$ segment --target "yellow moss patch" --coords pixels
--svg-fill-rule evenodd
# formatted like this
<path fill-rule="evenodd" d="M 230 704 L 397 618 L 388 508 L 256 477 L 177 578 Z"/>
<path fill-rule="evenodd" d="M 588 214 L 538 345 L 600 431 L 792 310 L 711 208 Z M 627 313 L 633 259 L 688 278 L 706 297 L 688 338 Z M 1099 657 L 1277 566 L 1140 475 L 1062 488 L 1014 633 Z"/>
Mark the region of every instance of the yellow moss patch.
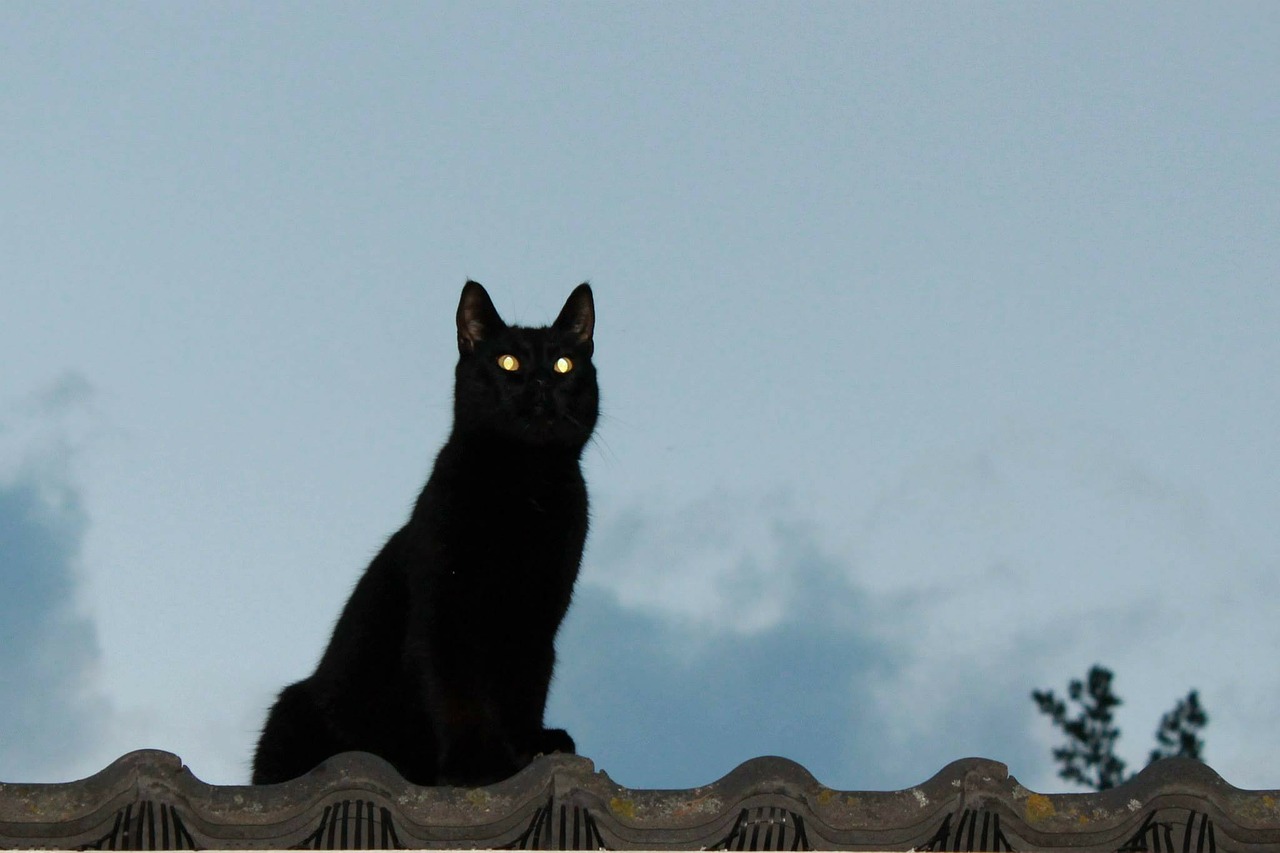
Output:
<path fill-rule="evenodd" d="M 635 806 L 633 801 L 615 797 L 610 800 L 609 805 L 611 811 L 621 817 L 633 820 L 635 819 Z"/>
<path fill-rule="evenodd" d="M 1042 794 L 1032 794 L 1027 797 L 1025 811 L 1028 821 L 1040 821 L 1054 816 L 1055 810 L 1049 797 Z"/>

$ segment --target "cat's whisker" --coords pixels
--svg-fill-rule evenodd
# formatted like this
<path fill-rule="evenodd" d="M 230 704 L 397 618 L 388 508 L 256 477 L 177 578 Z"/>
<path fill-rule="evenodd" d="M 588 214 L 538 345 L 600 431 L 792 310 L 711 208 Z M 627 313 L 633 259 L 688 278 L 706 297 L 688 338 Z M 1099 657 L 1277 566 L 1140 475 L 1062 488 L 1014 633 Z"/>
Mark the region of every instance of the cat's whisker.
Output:
<path fill-rule="evenodd" d="M 616 463 L 618 459 L 616 454 L 601 435 L 597 434 L 593 434 L 588 444 L 600 452 L 600 457 L 611 463 Z"/>

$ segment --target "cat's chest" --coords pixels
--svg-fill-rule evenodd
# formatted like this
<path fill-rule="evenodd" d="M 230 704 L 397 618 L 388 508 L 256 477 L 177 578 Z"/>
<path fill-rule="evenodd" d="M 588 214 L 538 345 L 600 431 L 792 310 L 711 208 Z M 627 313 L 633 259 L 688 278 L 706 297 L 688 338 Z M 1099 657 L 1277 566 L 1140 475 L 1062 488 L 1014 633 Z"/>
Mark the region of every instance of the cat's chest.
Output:
<path fill-rule="evenodd" d="M 444 604 L 453 614 L 468 612 L 476 624 L 523 622 L 536 613 L 552 614 L 564 611 L 578 572 L 586 524 L 568 517 L 564 507 L 557 511 L 516 504 L 488 517 L 442 531 L 442 559 L 429 569 L 435 577 L 437 606 Z"/>
<path fill-rule="evenodd" d="M 520 577 L 530 574 L 546 578 L 576 568 L 585 534 L 587 510 L 586 488 L 575 457 L 561 463 L 474 444 L 449 444 L 442 453 L 415 513 L 417 531 L 440 547 L 432 549 L 443 564 L 439 568 L 456 577 L 466 566 L 466 575 L 480 577 L 482 582 L 497 581 L 504 575 Z"/>
<path fill-rule="evenodd" d="M 506 489 L 496 501 L 477 501 L 460 510 L 459 515 L 467 519 L 445 531 L 456 547 L 463 548 L 485 563 L 498 567 L 514 561 L 522 561 L 551 568 L 571 555 L 572 550 L 581 548 L 586 521 L 585 502 L 569 488 L 526 490 Z"/>
<path fill-rule="evenodd" d="M 576 458 L 556 456 L 549 459 L 535 452 L 519 453 L 508 450 L 484 452 L 482 448 L 468 447 L 465 453 L 442 453 L 427 492 L 432 501 L 446 507 L 460 520 L 482 525 L 500 526 L 505 523 L 533 528 L 573 516 L 585 510 L 585 485 Z"/>

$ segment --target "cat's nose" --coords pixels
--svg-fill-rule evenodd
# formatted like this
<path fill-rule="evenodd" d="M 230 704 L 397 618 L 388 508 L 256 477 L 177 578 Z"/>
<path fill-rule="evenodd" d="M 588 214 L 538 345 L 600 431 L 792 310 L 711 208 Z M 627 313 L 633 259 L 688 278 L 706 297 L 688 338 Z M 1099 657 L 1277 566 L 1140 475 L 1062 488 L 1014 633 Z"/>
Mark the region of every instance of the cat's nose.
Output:
<path fill-rule="evenodd" d="M 548 383 L 543 379 L 537 377 L 534 381 L 534 404 L 535 410 L 539 415 L 548 408 L 550 404 L 550 398 L 548 390 Z"/>

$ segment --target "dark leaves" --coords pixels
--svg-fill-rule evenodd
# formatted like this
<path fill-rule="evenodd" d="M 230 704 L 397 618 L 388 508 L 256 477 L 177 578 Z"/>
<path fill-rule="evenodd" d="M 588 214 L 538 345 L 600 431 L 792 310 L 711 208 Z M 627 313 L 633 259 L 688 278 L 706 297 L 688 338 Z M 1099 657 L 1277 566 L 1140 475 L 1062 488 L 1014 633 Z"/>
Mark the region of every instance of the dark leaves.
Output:
<path fill-rule="evenodd" d="M 1126 763 L 1114 753 L 1121 732 L 1114 722 L 1114 711 L 1122 702 L 1112 689 L 1113 673 L 1096 664 L 1089 671 L 1084 681 L 1072 680 L 1068 686 L 1066 702 L 1057 697 L 1052 690 L 1034 690 L 1031 695 L 1038 707 L 1067 737 L 1066 744 L 1052 750 L 1054 761 L 1060 765 L 1059 777 L 1100 791 L 1115 787 L 1133 776 L 1126 772 Z M 1199 701 L 1197 692 L 1193 690 L 1163 717 L 1156 732 L 1157 748 L 1151 752 L 1148 763 L 1169 757 L 1180 756 L 1200 759 L 1205 745 L 1198 735 L 1209 719 Z"/>

